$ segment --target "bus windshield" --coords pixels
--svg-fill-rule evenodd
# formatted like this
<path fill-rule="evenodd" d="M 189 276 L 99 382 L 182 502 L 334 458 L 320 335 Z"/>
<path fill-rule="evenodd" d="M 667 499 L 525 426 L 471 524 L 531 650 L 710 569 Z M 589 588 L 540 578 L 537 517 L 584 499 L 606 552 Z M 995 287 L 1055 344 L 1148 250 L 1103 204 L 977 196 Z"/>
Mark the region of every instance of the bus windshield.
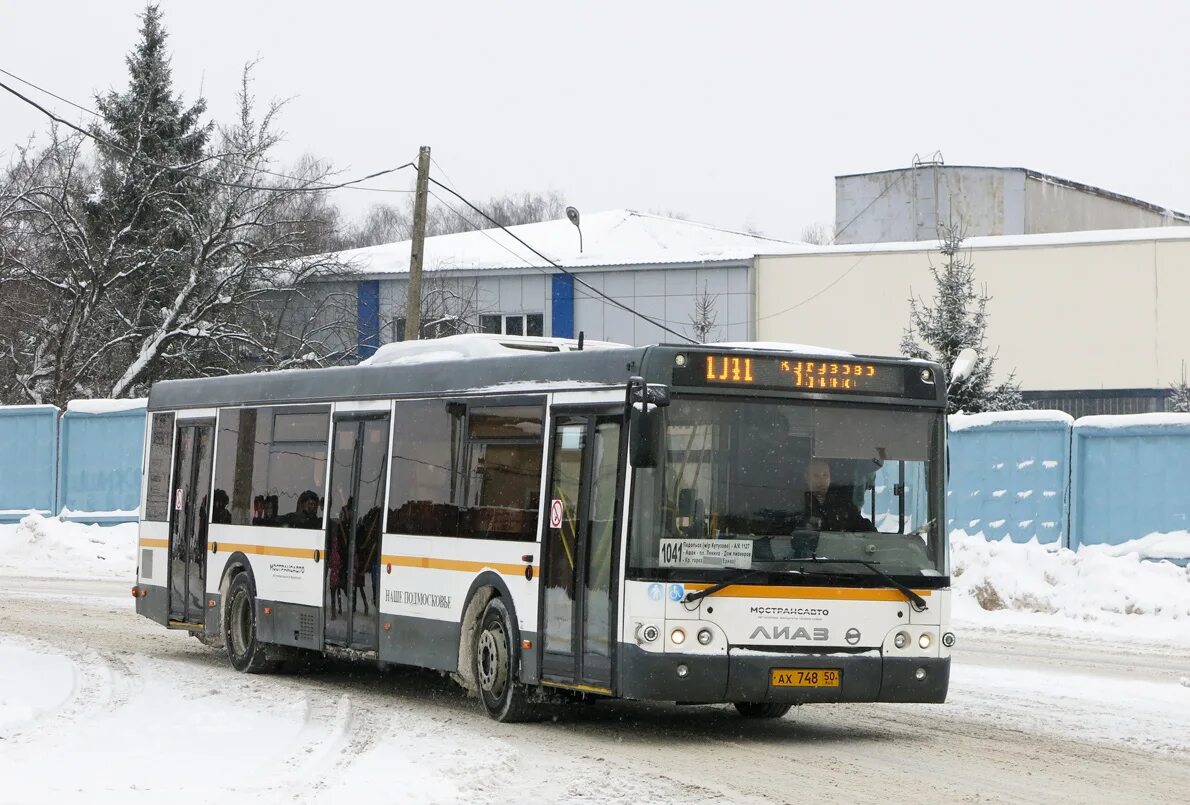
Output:
<path fill-rule="evenodd" d="M 639 577 L 715 580 L 745 569 L 831 574 L 864 574 L 854 560 L 871 563 L 887 574 L 920 577 L 947 574 L 941 512 L 943 490 L 943 413 L 900 407 L 802 401 L 676 397 L 664 413 L 665 448 L 657 468 L 636 470 L 628 572 Z M 817 558 L 812 566 L 796 560 Z M 837 565 L 821 558 L 843 560 Z"/>

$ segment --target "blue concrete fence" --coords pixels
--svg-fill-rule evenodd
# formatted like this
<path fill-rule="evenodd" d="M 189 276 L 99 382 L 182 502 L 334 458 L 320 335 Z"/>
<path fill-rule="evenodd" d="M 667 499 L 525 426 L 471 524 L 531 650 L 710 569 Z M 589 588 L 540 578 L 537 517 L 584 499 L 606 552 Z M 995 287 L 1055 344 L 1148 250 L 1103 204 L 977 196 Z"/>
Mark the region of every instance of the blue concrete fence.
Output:
<path fill-rule="evenodd" d="M 61 514 L 63 518 L 88 523 L 113 523 L 137 520 L 139 503 L 145 415 L 144 400 L 104 401 L 72 401 L 64 414 L 53 406 L 0 406 L 0 506 L 0 522 L 16 522 L 28 513 Z"/>
<path fill-rule="evenodd" d="M 0 460 L 0 522 L 15 522 L 31 510 L 48 515 L 56 511 L 55 486 L 57 466 L 58 408 L 48 405 L 0 407 L 0 444 L 4 448 Z"/>
<path fill-rule="evenodd" d="M 1072 499 L 1070 548 L 1082 545 L 1117 544 L 1153 533 L 1190 532 L 1190 414 L 1153 413 L 1124 416 L 1093 416 L 1081 418 L 1074 424 L 1071 487 L 1080 491 Z"/>
<path fill-rule="evenodd" d="M 1190 554 L 1190 414 L 1164 413 L 1084 417 L 1075 421 L 1061 411 L 1022 411 L 950 417 L 948 511 L 949 527 L 991 539 L 1032 540 L 1074 548 L 1086 545 L 1119 545 L 1155 534 L 1169 535 Z"/>
<path fill-rule="evenodd" d="M 1071 429 L 1074 419 L 1059 411 L 1029 411 L 950 416 L 950 471 L 947 506 L 948 528 L 983 534 L 988 539 L 1010 538 L 1013 542 L 1026 542 L 1034 538 L 1043 543 L 1067 544 Z"/>
<path fill-rule="evenodd" d="M 948 527 L 991 539 L 1030 540 L 1076 548 L 1082 545 L 1117 545 L 1153 534 L 1171 534 L 1190 545 L 1190 414 L 1151 414 L 1073 419 L 1053 410 L 950 416 L 948 510 Z M 0 406 L 0 522 L 14 522 L 31 511 L 84 522 L 112 523 L 136 520 L 140 494 L 145 412 L 142 401 L 73 401 L 62 414 L 53 406 Z M 902 480 L 897 462 L 887 462 L 875 477 L 874 514 L 881 520 L 900 517 L 901 500 L 892 493 L 896 484 L 905 484 L 904 512 L 908 529 L 918 526 L 926 516 L 924 475 L 920 464 L 906 465 L 910 470 Z"/>

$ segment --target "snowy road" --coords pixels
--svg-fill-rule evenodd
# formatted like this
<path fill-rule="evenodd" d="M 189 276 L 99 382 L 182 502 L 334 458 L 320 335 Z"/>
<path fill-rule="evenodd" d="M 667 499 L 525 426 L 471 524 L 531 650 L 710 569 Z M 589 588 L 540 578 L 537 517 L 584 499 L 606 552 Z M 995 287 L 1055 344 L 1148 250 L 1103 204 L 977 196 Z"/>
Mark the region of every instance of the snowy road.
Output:
<path fill-rule="evenodd" d="M 1190 649 L 1154 643 L 1111 643 L 1026 631 L 961 630 L 948 705 L 865 705 L 804 707 L 775 723 L 746 723 L 727 707 L 681 707 L 614 703 L 561 711 L 556 721 L 521 726 L 493 724 L 452 683 L 425 672 L 358 669 L 265 677 L 235 674 L 220 654 L 135 616 L 127 584 L 5 578 L 0 585 L 0 802 L 313 802 L 355 796 L 370 802 L 666 802 L 695 799 L 725 802 L 945 801 L 1098 802 L 1124 797 L 1127 801 L 1184 802 L 1190 786 L 1190 691 Z"/>

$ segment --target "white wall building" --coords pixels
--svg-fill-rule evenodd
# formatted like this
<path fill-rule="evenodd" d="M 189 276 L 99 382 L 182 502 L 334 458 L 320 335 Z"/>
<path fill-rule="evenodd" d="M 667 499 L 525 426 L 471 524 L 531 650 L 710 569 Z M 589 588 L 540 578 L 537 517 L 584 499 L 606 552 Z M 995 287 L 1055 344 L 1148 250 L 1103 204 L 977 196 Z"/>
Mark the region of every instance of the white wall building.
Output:
<path fill-rule="evenodd" d="M 583 215 L 580 233 L 567 219 L 511 227 L 510 232 L 573 274 L 563 273 L 503 231 L 494 229 L 433 237 L 425 239 L 423 292 L 453 298 L 446 314 L 465 318 L 464 329 L 517 334 L 574 337 L 639 344 L 678 341 L 675 336 L 599 296 L 598 291 L 679 333 L 693 334 L 691 321 L 699 297 L 704 293 L 714 300 L 716 323 L 708 340 L 745 340 L 755 337 L 752 282 L 755 255 L 796 252 L 806 245 L 735 232 L 688 221 L 623 210 Z M 360 354 L 366 356 L 381 344 L 402 339 L 411 245 L 406 241 L 343 252 L 356 271 Z M 450 321 L 440 332 L 453 332 Z"/>
<path fill-rule="evenodd" d="M 1012 370 L 1031 398 L 1077 415 L 1162 410 L 1167 385 L 1182 378 L 1190 357 L 1190 317 L 1185 312 L 1190 293 L 1190 228 L 1166 228 L 971 238 L 963 244 L 975 268 L 976 281 L 989 293 L 987 345 L 996 350 L 1000 380 Z M 795 254 L 757 258 L 756 303 L 757 335 L 760 339 L 822 344 L 865 353 L 899 354 L 899 342 L 909 322 L 909 296 L 931 299 L 935 290 L 928 266 L 942 261 L 937 241 L 819 247 Z"/>

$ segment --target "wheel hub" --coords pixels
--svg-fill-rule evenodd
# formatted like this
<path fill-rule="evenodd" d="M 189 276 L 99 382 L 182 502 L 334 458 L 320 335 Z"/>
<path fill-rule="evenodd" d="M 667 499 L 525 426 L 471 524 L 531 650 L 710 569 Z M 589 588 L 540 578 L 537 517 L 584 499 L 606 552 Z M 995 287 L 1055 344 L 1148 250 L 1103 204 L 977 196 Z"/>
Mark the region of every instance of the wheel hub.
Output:
<path fill-rule="evenodd" d="M 478 648 L 478 682 L 481 689 L 495 697 L 502 695 L 508 679 L 509 663 L 507 644 L 503 630 L 494 625 L 485 629 L 480 636 Z"/>

